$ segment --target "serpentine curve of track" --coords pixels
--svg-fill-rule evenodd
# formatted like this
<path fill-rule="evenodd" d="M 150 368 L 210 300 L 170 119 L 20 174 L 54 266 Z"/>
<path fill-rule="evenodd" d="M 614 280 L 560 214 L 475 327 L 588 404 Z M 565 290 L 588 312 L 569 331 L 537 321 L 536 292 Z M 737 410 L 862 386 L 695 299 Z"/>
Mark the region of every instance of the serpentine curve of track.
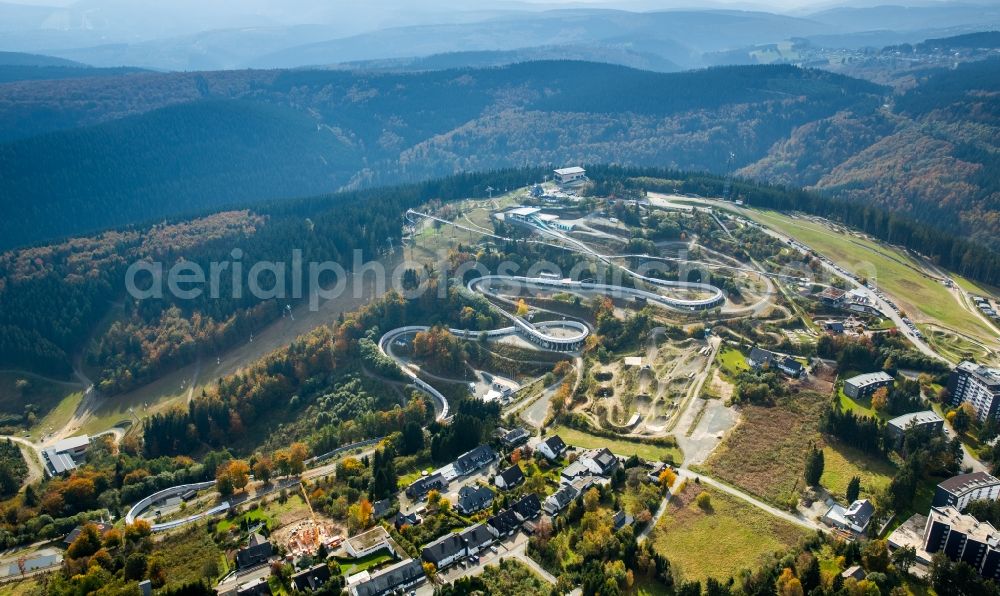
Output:
<path fill-rule="evenodd" d="M 517 284 L 524 287 L 551 290 L 594 292 L 617 297 L 635 297 L 668 309 L 691 310 L 710 309 L 726 301 L 723 292 L 718 288 L 709 284 L 650 280 L 664 287 L 704 291 L 712 294 L 706 298 L 687 299 L 666 297 L 655 292 L 617 285 L 537 277 L 494 275 L 487 275 L 471 280 L 467 285 L 467 291 L 506 301 L 489 290 L 493 282 Z M 518 334 L 528 340 L 539 350 L 571 353 L 579 350 L 592 330 L 586 323 L 571 319 L 530 322 L 489 302 L 493 309 L 513 323 L 509 326 L 485 331 L 449 328 L 449 333 L 471 340 L 484 334 L 489 338 Z M 448 400 L 441 392 L 419 377 L 418 373 L 397 358 L 392 352 L 391 343 L 401 336 L 428 330 L 430 326 L 414 325 L 391 329 L 380 338 L 378 345 L 382 354 L 394 360 L 406 376 L 421 390 L 435 399 L 441 407 L 436 419 L 442 421 L 450 418 L 450 406 Z M 562 333 L 554 334 L 550 330 L 561 329 Z"/>

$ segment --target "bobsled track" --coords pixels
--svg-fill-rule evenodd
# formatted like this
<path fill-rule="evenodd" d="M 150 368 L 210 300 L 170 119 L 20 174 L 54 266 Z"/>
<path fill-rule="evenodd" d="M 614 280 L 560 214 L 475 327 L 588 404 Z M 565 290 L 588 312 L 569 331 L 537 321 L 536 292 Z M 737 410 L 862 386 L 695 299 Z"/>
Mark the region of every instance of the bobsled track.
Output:
<path fill-rule="evenodd" d="M 707 310 L 724 304 L 725 296 L 721 289 L 710 284 L 662 280 L 641 275 L 611 261 L 611 257 L 599 254 L 580 242 L 558 234 L 559 239 L 570 242 L 575 248 L 541 241 L 535 241 L 558 248 L 584 254 L 619 268 L 635 278 L 656 286 L 670 289 L 708 293 L 707 297 L 689 299 L 665 296 L 657 292 L 619 285 L 556 278 L 500 275 L 487 275 L 473 279 L 466 286 L 466 291 L 488 297 L 487 301 L 497 313 L 511 321 L 510 326 L 489 330 L 448 329 L 453 335 L 468 339 L 476 339 L 482 336 L 489 338 L 518 335 L 540 350 L 571 353 L 579 351 L 592 330 L 586 323 L 575 320 L 553 320 L 530 322 L 496 305 L 494 301 L 512 303 L 509 299 L 499 296 L 494 286 L 511 285 L 519 288 L 607 295 L 619 298 L 638 298 L 661 308 L 686 311 Z M 397 328 L 389 331 L 380 338 L 379 349 L 386 356 L 393 359 L 413 384 L 436 401 L 439 408 L 437 420 L 450 419 L 450 408 L 447 398 L 392 353 L 391 343 L 400 337 L 428 330 L 428 326 L 415 325 Z M 410 210 L 407 217 L 422 217 L 455 225 L 451 222 Z M 552 314 L 562 315 L 553 311 L 546 311 Z M 492 235 L 503 240 L 510 239 Z"/>

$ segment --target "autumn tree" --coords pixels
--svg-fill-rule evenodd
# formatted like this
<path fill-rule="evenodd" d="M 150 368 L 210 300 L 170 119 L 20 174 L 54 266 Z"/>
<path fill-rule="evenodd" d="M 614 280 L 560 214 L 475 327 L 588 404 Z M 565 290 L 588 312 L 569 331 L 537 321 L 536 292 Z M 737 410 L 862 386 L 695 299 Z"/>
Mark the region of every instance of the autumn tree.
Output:
<path fill-rule="evenodd" d="M 351 505 L 348 511 L 348 524 L 351 531 L 356 532 L 366 529 L 371 525 L 373 512 L 373 506 L 369 500 L 364 498 L 357 503 Z"/>
<path fill-rule="evenodd" d="M 127 543 L 135 543 L 151 535 L 152 533 L 152 529 L 150 523 L 143 519 L 135 519 L 133 523 L 126 525 L 124 533 L 124 538 Z"/>
<path fill-rule="evenodd" d="M 659 482 L 662 487 L 669 489 L 673 485 L 676 480 L 676 474 L 670 468 L 666 468 L 659 474 Z"/>
<path fill-rule="evenodd" d="M 246 461 L 233 459 L 220 465 L 217 471 L 216 478 L 216 487 L 221 496 L 229 496 L 245 488 L 249 481 L 249 476 L 250 468 Z"/>
<path fill-rule="evenodd" d="M 781 596 L 804 596 L 804 591 L 801 582 L 794 574 L 791 568 L 785 567 L 777 580 L 777 593 Z"/>
<path fill-rule="evenodd" d="M 260 455 L 257 459 L 253 467 L 253 472 L 255 479 L 265 483 L 270 482 L 274 468 L 274 462 L 268 455 Z"/>
<path fill-rule="evenodd" d="M 884 411 L 888 404 L 889 391 L 887 387 L 880 387 L 872 394 L 871 403 L 872 408 L 877 411 Z"/>

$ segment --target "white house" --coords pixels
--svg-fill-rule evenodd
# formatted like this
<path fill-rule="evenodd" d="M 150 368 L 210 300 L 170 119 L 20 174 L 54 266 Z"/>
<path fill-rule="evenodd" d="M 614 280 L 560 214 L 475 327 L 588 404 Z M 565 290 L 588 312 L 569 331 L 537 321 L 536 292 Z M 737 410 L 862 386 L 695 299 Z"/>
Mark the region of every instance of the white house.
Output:
<path fill-rule="evenodd" d="M 353 558 L 361 558 L 383 549 L 391 550 L 389 543 L 390 537 L 386 530 L 380 526 L 376 526 L 370 530 L 349 538 L 345 542 L 345 549 Z"/>
<path fill-rule="evenodd" d="M 548 437 L 539 444 L 536 450 L 549 460 L 552 461 L 558 460 L 566 450 L 566 443 L 557 435 L 553 435 Z"/>

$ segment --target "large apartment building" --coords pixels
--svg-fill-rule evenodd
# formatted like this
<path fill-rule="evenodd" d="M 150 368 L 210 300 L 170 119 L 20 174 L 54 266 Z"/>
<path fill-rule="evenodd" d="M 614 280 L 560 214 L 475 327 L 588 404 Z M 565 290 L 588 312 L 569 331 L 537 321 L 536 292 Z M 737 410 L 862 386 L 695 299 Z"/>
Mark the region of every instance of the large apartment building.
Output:
<path fill-rule="evenodd" d="M 962 403 L 970 403 L 976 411 L 980 421 L 984 421 L 989 418 L 996 418 L 1000 409 L 1000 369 L 988 368 L 970 361 L 963 361 L 952 371 L 947 387 L 950 394 L 950 403 L 957 406 Z"/>
<path fill-rule="evenodd" d="M 923 547 L 927 553 L 943 552 L 952 561 L 963 561 L 971 566 L 984 577 L 996 580 L 1000 578 L 1000 533 L 988 522 L 980 522 L 972 516 L 963 514 L 953 507 L 932 507 L 925 527 Z"/>

